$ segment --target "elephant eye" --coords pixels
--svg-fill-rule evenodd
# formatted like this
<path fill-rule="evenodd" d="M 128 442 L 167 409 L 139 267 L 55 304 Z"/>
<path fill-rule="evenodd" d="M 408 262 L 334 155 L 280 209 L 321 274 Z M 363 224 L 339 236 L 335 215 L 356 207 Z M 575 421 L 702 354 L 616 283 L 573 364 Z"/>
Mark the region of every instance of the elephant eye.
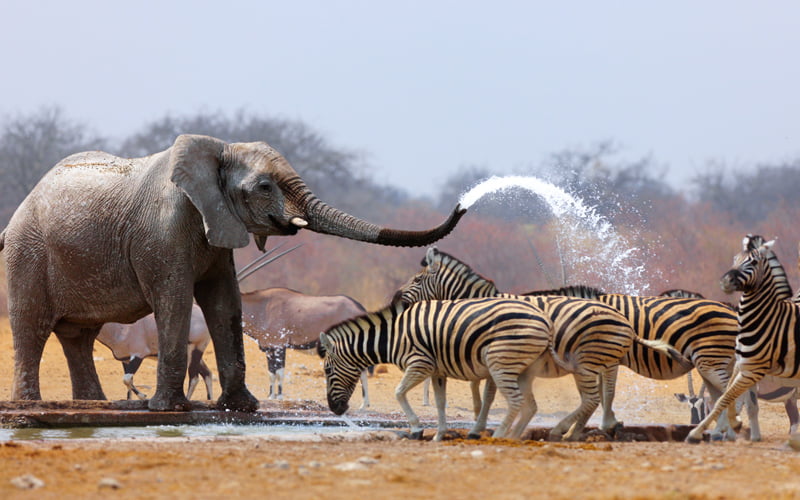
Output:
<path fill-rule="evenodd" d="M 260 180 L 257 186 L 260 191 L 265 192 L 269 192 L 273 189 L 272 183 L 268 180 Z"/>

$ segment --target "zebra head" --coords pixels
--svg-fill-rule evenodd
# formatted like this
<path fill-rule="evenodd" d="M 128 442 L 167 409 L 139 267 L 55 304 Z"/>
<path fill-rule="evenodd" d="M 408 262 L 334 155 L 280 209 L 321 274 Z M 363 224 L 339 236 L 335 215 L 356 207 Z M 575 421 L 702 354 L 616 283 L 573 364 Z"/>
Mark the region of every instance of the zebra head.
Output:
<path fill-rule="evenodd" d="M 427 300 L 452 300 L 456 299 L 495 296 L 498 292 L 493 282 L 479 275 L 466 264 L 451 255 L 440 251 L 435 247 L 430 247 L 421 263 L 423 268 L 396 292 L 394 301 L 407 304 Z"/>
<path fill-rule="evenodd" d="M 363 369 L 347 361 L 347 354 L 344 342 L 337 341 L 335 335 L 330 333 L 321 333 L 318 348 L 318 354 L 324 359 L 324 370 L 326 381 L 327 397 L 330 410 L 337 415 L 341 415 L 349 409 L 349 401 L 354 391 Z"/>
<path fill-rule="evenodd" d="M 749 235 L 742 241 L 744 250 L 734 257 L 733 267 L 721 277 L 721 289 L 726 293 L 732 293 L 736 291 L 748 291 L 756 289 L 763 281 L 770 271 L 771 264 L 770 260 L 776 258 L 772 250 L 775 241 L 771 240 L 755 246 L 754 242 L 756 237 Z"/>

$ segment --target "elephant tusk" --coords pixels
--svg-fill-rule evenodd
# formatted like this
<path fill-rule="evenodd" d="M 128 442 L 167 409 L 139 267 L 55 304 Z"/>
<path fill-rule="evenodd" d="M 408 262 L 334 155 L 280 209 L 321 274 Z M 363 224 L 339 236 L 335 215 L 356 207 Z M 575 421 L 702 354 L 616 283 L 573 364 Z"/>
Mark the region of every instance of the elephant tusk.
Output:
<path fill-rule="evenodd" d="M 303 228 L 307 226 L 308 226 L 308 222 L 302 218 L 300 217 L 293 217 L 290 221 L 290 223 L 298 227 Z"/>

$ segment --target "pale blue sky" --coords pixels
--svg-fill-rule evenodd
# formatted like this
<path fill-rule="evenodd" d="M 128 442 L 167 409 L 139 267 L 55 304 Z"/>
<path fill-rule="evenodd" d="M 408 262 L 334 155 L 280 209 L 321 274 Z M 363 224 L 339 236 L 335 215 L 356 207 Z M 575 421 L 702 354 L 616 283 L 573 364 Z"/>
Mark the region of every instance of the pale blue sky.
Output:
<path fill-rule="evenodd" d="M 800 3 L 789 1 L 556 2 L 490 1 L 251 1 L 200 2 L 0 1 L 0 116 L 34 111 L 44 105 L 61 104 L 67 116 L 85 122 L 101 135 L 119 138 L 164 115 L 245 108 L 259 114 L 304 120 L 336 145 L 368 153 L 375 180 L 425 194 L 436 192 L 448 175 L 464 164 L 481 164 L 501 173 L 544 161 L 551 152 L 612 138 L 632 157 L 651 154 L 679 181 L 702 168 L 710 158 L 738 165 L 800 158 Z"/>

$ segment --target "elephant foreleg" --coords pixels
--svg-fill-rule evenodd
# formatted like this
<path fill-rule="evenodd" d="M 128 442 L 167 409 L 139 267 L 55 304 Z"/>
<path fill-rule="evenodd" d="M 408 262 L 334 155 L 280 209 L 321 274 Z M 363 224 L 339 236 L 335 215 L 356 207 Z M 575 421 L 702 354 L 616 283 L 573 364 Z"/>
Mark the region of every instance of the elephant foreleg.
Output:
<path fill-rule="evenodd" d="M 67 334 L 56 332 L 68 364 L 72 386 L 73 400 L 106 400 L 95 366 L 93 356 L 94 341 L 99 332 L 99 328 L 90 329 L 85 328 L 75 332 L 71 332 Z"/>
<path fill-rule="evenodd" d="M 214 346 L 222 393 L 217 402 L 218 408 L 240 411 L 257 411 L 260 402 L 250 393 L 245 384 L 245 367 L 240 294 L 234 271 L 232 255 L 229 251 L 227 258 L 231 265 L 223 271 L 224 275 L 220 278 L 197 283 L 195 287 L 195 297 L 204 314 Z M 189 314 L 187 313 L 186 318 L 188 323 Z"/>
<path fill-rule="evenodd" d="M 185 395 L 183 384 L 187 370 L 188 355 L 186 347 L 188 343 L 190 316 L 192 304 L 191 295 L 183 297 L 178 294 L 174 294 L 178 296 L 164 297 L 158 297 L 153 309 L 158 330 L 158 343 L 159 351 L 157 369 L 157 384 L 156 391 L 148 403 L 148 409 L 155 411 L 187 411 L 191 409 L 191 405 Z"/>

